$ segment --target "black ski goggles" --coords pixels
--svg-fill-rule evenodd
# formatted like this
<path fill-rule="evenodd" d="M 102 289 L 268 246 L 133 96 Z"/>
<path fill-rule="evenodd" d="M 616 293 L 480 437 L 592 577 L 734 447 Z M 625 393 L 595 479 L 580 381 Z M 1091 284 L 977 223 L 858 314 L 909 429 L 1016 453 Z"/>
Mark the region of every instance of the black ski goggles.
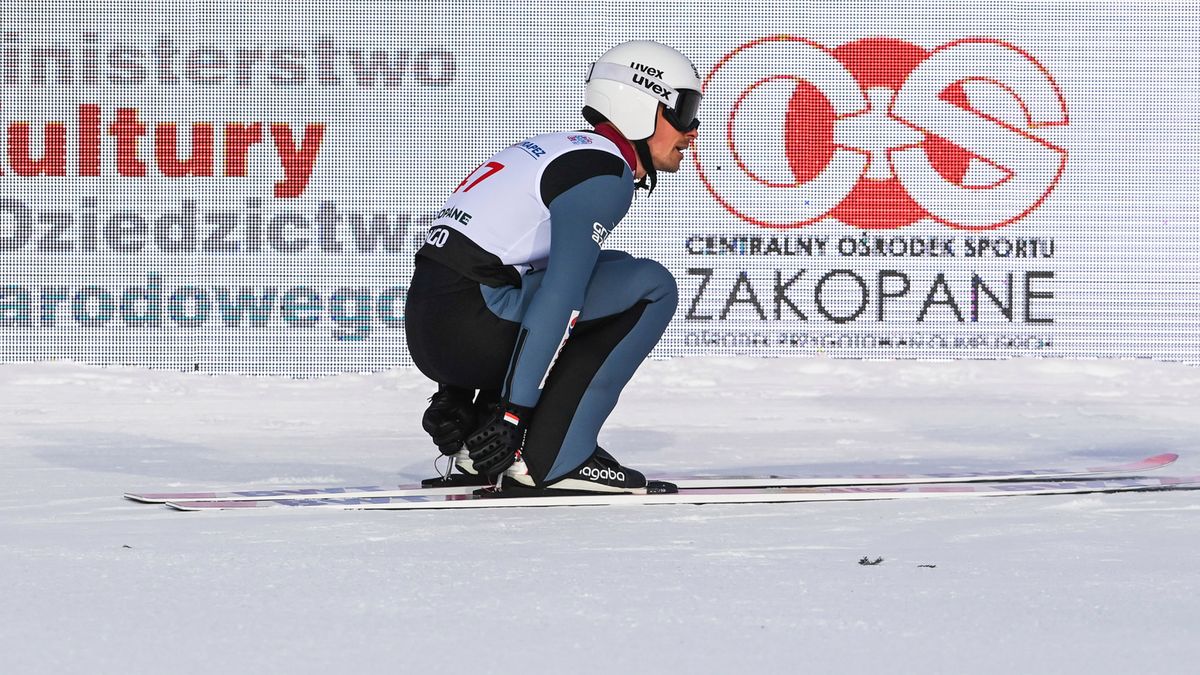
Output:
<path fill-rule="evenodd" d="M 688 133 L 698 128 L 699 122 L 697 115 L 702 96 L 699 91 L 687 89 L 676 90 L 677 96 L 673 107 L 664 106 L 663 114 L 665 119 L 677 130 L 683 133 Z"/>

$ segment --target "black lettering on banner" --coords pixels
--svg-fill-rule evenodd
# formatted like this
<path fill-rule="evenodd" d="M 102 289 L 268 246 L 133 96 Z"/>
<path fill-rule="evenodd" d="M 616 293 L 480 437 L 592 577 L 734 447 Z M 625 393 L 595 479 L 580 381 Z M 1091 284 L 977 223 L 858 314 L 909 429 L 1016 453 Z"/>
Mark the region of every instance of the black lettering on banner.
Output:
<path fill-rule="evenodd" d="M 451 52 L 439 50 L 427 50 L 418 54 L 414 67 L 414 74 L 417 81 L 427 86 L 448 86 L 456 76 L 457 66 L 455 55 Z"/>
<path fill-rule="evenodd" d="M 239 48 L 236 50 L 235 69 L 235 76 L 234 81 L 237 86 L 242 87 L 248 87 L 252 85 L 253 81 L 253 69 L 255 64 L 262 60 L 264 52 L 260 49 L 244 48 Z"/>
<path fill-rule="evenodd" d="M 337 238 L 337 226 L 342 222 L 342 216 L 337 210 L 335 204 L 329 200 L 321 203 L 314 221 L 317 227 L 319 249 L 324 253 L 343 253 L 343 246 Z"/>
<path fill-rule="evenodd" d="M 725 320 L 734 304 L 752 304 L 759 316 L 761 320 L 766 320 L 766 314 L 757 297 L 745 271 L 741 271 L 727 300 L 724 308 L 720 316 L 720 320 Z M 744 285 L 748 293 L 748 297 L 744 298 L 740 297 L 739 292 Z"/>
<path fill-rule="evenodd" d="M 997 313 L 1009 322 L 1015 321 L 1015 288 L 1013 271 L 989 281 L 974 271 L 957 287 L 950 282 L 956 278 L 945 272 L 936 273 L 930 281 L 918 282 L 928 291 L 918 307 L 916 297 L 906 303 L 916 283 L 909 272 L 887 269 L 877 271 L 872 282 L 866 281 L 867 273 L 846 269 L 837 269 L 825 272 L 812 287 L 804 283 L 808 269 L 773 270 L 772 301 L 773 311 L 769 317 L 753 280 L 747 271 L 738 272 L 727 292 L 722 281 L 720 293 L 725 297 L 722 310 L 715 315 L 700 312 L 701 302 L 711 302 L 705 295 L 718 271 L 712 268 L 690 268 L 687 274 L 702 277 L 684 318 L 688 321 L 700 321 L 753 319 L 753 315 L 734 314 L 737 305 L 750 305 L 760 321 L 809 321 L 807 314 L 814 305 L 820 317 L 838 325 L 863 320 L 872 300 L 869 288 L 874 287 L 876 300 L 875 321 L 926 321 L 931 311 L 940 306 L 947 307 L 957 322 L 978 322 L 980 314 Z M 1042 301 L 1055 299 L 1055 293 L 1043 284 L 1055 277 L 1053 272 L 1035 271 L 1025 273 L 1024 300 L 1025 324 L 1055 323 Z M 958 299 L 969 291 L 971 295 L 970 320 Z"/>
<path fill-rule="evenodd" d="M 687 313 L 685 320 L 691 320 L 708 321 L 714 318 L 712 315 L 700 315 L 696 314 L 696 310 L 707 287 L 711 281 L 714 270 L 711 268 L 689 268 L 686 273 L 690 276 L 702 276 L 703 278 L 699 286 Z"/>
<path fill-rule="evenodd" d="M 409 55 L 408 51 L 396 51 L 393 58 L 387 50 L 379 49 L 367 53 L 364 49 L 348 49 L 347 54 L 351 69 L 354 73 L 356 83 L 361 87 L 373 87 L 377 79 L 385 86 L 397 86 L 402 84 L 405 72 L 408 66 Z"/>
<path fill-rule="evenodd" d="M 924 321 L 927 313 L 932 306 L 937 305 L 949 305 L 952 309 L 958 322 L 963 322 L 964 320 L 961 312 L 946 281 L 944 273 L 938 273 L 919 314 L 916 320 L 920 322 Z M 945 297 L 942 299 L 933 299 L 940 289 Z"/>
<path fill-rule="evenodd" d="M 69 287 L 65 286 L 47 286 L 42 289 L 41 299 L 42 305 L 42 310 L 40 318 L 40 324 L 44 327 L 53 327 L 55 323 L 55 319 L 58 310 L 58 306 L 68 300 L 70 296 Z"/>
<path fill-rule="evenodd" d="M 268 80 L 273 84 L 279 86 L 293 86 L 306 84 L 307 78 L 307 69 L 305 65 L 305 52 L 294 49 L 278 48 L 271 51 L 270 56 L 271 67 L 277 72 L 268 73 Z"/>
<path fill-rule="evenodd" d="M 157 84 L 169 84 L 173 85 L 179 83 L 179 78 L 173 70 L 175 58 L 179 53 L 170 37 L 162 35 L 152 51 L 156 63 L 157 79 Z"/>
<path fill-rule="evenodd" d="M 95 197 L 84 197 L 81 201 L 81 207 L 83 211 L 80 218 L 80 250 L 84 252 L 94 252 L 98 250 L 98 236 L 99 228 L 97 222 L 97 216 L 95 212 L 96 202 Z"/>
<path fill-rule="evenodd" d="M 877 321 L 884 322 L 885 304 L 886 299 L 893 298 L 899 298 L 907 294 L 911 287 L 908 275 L 896 270 L 881 270 L 878 275 L 877 280 L 877 294 L 878 298 Z M 886 279 L 900 279 L 903 284 L 902 288 L 897 291 L 887 291 Z"/>
<path fill-rule="evenodd" d="M 851 270 L 839 269 L 826 273 L 818 282 L 815 289 L 815 302 L 818 310 L 824 317 L 838 324 L 847 323 L 855 320 L 865 311 L 869 300 L 869 292 L 865 281 Z M 830 313 L 822 300 L 822 292 L 826 283 L 837 276 L 850 276 L 860 288 L 860 303 L 853 313 L 845 316 L 836 316 Z"/>
<path fill-rule="evenodd" d="M 346 81 L 363 88 L 400 86 L 409 74 L 420 86 L 443 87 L 452 83 L 458 73 L 455 53 L 435 46 L 418 52 L 386 46 L 365 46 L 339 43 L 333 35 L 319 35 L 310 47 L 306 42 L 229 46 L 207 43 L 182 48 L 171 34 L 159 34 L 157 39 L 140 45 L 130 44 L 127 32 L 104 36 L 94 31 L 84 31 L 75 43 L 65 36 L 55 36 L 53 41 L 27 41 L 25 34 L 7 30 L 1 34 L 0 80 L 11 86 L 45 86 L 81 84 L 92 88 L 100 84 L 177 86 L 181 84 L 202 87 L 228 85 L 244 88 L 263 82 L 276 86 L 314 84 L 324 87 L 339 87 Z"/>
<path fill-rule="evenodd" d="M 23 248 L 29 241 L 33 235 L 33 218 L 29 208 L 21 200 L 8 198 L 0 198 L 0 252 L 17 251 Z M 9 219 L 6 214 L 10 215 L 13 225 L 12 234 L 6 234 Z"/>
<path fill-rule="evenodd" d="M 316 41 L 314 48 L 318 83 L 324 87 L 341 86 L 341 79 L 335 71 L 335 63 L 339 50 L 332 35 L 324 34 Z"/>
<path fill-rule="evenodd" d="M 774 298 L 775 316 L 775 320 L 782 320 L 782 307 L 785 303 L 794 314 L 802 320 L 807 321 L 807 317 L 793 301 L 787 296 L 786 292 L 807 270 L 801 269 L 789 279 L 786 283 L 782 283 L 782 274 L 780 270 L 775 270 L 775 284 L 774 286 L 775 294 Z"/>
<path fill-rule="evenodd" d="M 1013 273 L 1008 273 L 1006 279 L 1006 303 L 1002 303 L 995 293 L 987 286 L 977 274 L 972 274 L 972 321 L 976 323 L 979 319 L 979 295 L 980 289 L 998 307 L 1003 315 L 1011 322 L 1013 318 Z"/>
<path fill-rule="evenodd" d="M 1027 271 L 1025 274 L 1025 288 L 1024 317 L 1026 323 L 1047 324 L 1053 323 L 1055 319 L 1048 317 L 1036 317 L 1032 316 L 1032 300 L 1039 299 L 1053 299 L 1056 295 L 1050 291 L 1035 291 L 1032 287 L 1032 283 L 1034 279 L 1054 279 L 1054 272 L 1050 271 Z"/>
<path fill-rule="evenodd" d="M 263 242 L 262 203 L 261 199 L 256 197 L 252 197 L 247 200 L 248 215 L 246 222 L 246 251 L 250 253 L 257 253 L 262 251 Z"/>
<path fill-rule="evenodd" d="M 309 239 L 305 237 L 299 237 L 293 240 L 287 239 L 287 230 L 289 226 L 299 230 L 308 230 L 310 226 L 308 220 L 300 214 L 284 212 L 272 218 L 267 228 L 266 235 L 267 242 L 271 245 L 274 250 L 284 253 L 295 253 L 305 250 L 309 243 Z"/>
<path fill-rule="evenodd" d="M 154 228 L 155 247 L 164 252 L 190 252 L 195 250 L 196 236 L 195 214 L 196 204 L 194 200 L 184 200 L 180 213 L 168 213 L 159 217 Z"/>
<path fill-rule="evenodd" d="M 206 237 L 202 246 L 202 251 L 206 253 L 237 253 L 240 249 L 240 243 L 236 241 L 231 241 L 226 238 L 237 228 L 237 214 L 227 212 L 225 213 L 212 213 L 207 215 L 205 220 L 207 224 L 212 225 L 212 229 Z"/>
<path fill-rule="evenodd" d="M 192 50 L 188 53 L 185 63 L 185 74 L 191 82 L 198 84 L 221 84 L 225 78 L 225 71 L 228 67 L 228 62 L 225 50 L 218 48 L 206 47 Z"/>
<path fill-rule="evenodd" d="M 145 222 L 138 214 L 130 212 L 122 212 L 114 215 L 104 228 L 104 235 L 108 247 L 115 251 L 125 253 L 136 253 L 142 250 L 145 244 L 149 229 Z"/>
<path fill-rule="evenodd" d="M 41 215 L 40 222 L 50 224 L 49 230 L 40 238 L 37 250 L 41 252 L 70 252 L 74 250 L 74 243 L 61 237 L 69 230 L 73 220 L 71 214 L 60 212 L 48 212 Z"/>
<path fill-rule="evenodd" d="M 108 79 L 111 84 L 141 84 L 145 79 L 145 68 L 141 62 L 145 57 L 145 51 L 136 48 L 125 46 L 112 47 L 108 52 L 108 65 L 110 72 Z"/>
<path fill-rule="evenodd" d="M 29 50 L 31 58 L 30 65 L 31 69 L 30 84 L 44 85 L 51 82 L 66 85 L 72 84 L 71 63 L 72 58 L 69 50 L 61 46 L 45 46 Z M 58 75 L 57 79 L 50 79 L 49 74 L 49 61 L 56 61 Z M 11 33 L 5 37 L 11 39 Z"/>
<path fill-rule="evenodd" d="M 395 227 L 389 226 L 388 214 L 374 214 L 367 224 L 362 213 L 353 212 L 349 215 L 348 220 L 355 244 L 355 250 L 360 253 L 371 253 L 375 252 L 380 241 L 385 252 L 390 253 L 402 252 L 404 239 L 407 234 L 411 218 L 410 214 L 397 214 Z"/>

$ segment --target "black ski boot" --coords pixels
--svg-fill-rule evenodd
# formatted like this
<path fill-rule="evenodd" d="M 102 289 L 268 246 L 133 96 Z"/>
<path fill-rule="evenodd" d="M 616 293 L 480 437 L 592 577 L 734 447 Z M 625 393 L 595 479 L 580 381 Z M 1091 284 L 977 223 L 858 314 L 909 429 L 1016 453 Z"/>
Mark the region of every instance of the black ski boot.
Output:
<path fill-rule="evenodd" d="M 618 461 L 598 446 L 590 459 L 577 469 L 540 488 L 529 487 L 527 483 L 512 480 L 513 476 L 506 476 L 500 496 L 547 496 L 572 494 L 621 493 L 644 494 L 671 493 L 678 492 L 675 485 L 660 481 L 648 481 L 641 472 L 620 465 Z"/>

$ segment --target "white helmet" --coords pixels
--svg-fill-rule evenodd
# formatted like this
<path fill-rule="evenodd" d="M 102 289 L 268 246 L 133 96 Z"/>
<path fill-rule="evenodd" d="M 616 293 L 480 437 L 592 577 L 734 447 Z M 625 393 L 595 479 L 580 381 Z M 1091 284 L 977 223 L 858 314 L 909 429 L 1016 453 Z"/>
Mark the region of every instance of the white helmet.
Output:
<path fill-rule="evenodd" d="M 688 132 L 699 126 L 696 116 L 701 97 L 701 80 L 695 67 L 684 55 L 672 48 L 654 41 L 638 40 L 617 45 L 606 52 L 591 66 L 586 83 L 584 116 L 593 124 L 597 124 L 596 113 L 609 121 L 629 140 L 636 141 L 649 138 L 654 132 L 659 103 L 664 105 L 664 116 L 677 130 Z"/>

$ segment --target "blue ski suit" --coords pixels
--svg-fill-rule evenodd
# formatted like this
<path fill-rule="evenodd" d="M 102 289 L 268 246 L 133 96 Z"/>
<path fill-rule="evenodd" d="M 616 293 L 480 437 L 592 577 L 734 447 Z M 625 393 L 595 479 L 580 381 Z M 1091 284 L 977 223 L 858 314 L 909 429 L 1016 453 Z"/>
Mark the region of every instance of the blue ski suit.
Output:
<path fill-rule="evenodd" d="M 678 293 L 674 277 L 660 263 L 601 248 L 606 237 L 627 214 L 634 192 L 632 148 L 612 130 L 598 130 L 540 135 L 506 148 L 481 165 L 458 186 L 432 224 L 424 246 L 418 251 L 414 276 L 406 302 L 406 331 L 410 354 L 420 370 L 435 382 L 470 389 L 498 389 L 505 400 L 535 409 L 521 454 L 538 484 L 550 482 L 584 464 L 596 450 L 598 433 L 633 374 L 661 337 L 677 306 Z"/>

